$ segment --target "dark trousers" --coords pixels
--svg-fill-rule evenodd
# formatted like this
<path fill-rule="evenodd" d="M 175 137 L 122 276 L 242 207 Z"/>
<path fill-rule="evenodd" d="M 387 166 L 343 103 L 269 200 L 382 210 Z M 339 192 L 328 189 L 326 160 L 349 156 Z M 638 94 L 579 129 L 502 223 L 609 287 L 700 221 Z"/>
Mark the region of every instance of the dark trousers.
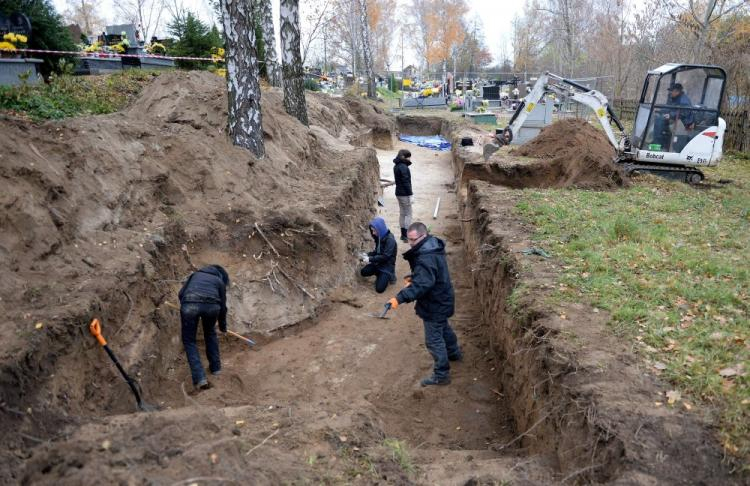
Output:
<path fill-rule="evenodd" d="M 425 340 L 425 345 L 432 356 L 434 361 L 434 372 L 433 376 L 436 380 L 441 381 L 446 380 L 449 376 L 450 364 L 449 359 L 460 359 L 461 353 L 457 338 L 447 319 L 440 321 L 430 321 L 424 320 Z"/>
<path fill-rule="evenodd" d="M 386 289 L 391 279 L 391 277 L 386 273 L 379 270 L 377 266 L 373 264 L 367 264 L 362 268 L 360 273 L 364 277 L 376 276 L 375 289 L 377 293 L 383 293 Z"/>
<path fill-rule="evenodd" d="M 205 371 L 202 364 L 196 341 L 199 319 L 202 324 L 207 356 L 211 372 L 218 372 L 221 368 L 218 340 L 215 327 L 221 308 L 219 304 L 197 303 L 185 303 L 180 307 L 181 325 L 181 336 L 190 369 L 192 379 L 194 386 L 206 379 Z"/>

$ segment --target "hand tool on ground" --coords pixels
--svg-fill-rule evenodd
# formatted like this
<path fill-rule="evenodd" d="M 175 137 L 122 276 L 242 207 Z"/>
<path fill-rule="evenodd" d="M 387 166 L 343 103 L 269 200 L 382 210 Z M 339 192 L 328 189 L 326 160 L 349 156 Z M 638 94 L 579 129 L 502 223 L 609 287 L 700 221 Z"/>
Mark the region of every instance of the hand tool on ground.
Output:
<path fill-rule="evenodd" d="M 386 303 L 383 308 L 384 309 L 380 312 L 375 312 L 366 314 L 367 317 L 370 317 L 380 319 L 389 319 L 391 318 L 386 316 L 387 312 L 391 309 L 391 305 L 390 303 Z"/>
<path fill-rule="evenodd" d="M 106 340 L 101 332 L 101 325 L 99 319 L 94 318 L 90 324 L 89 328 L 90 332 L 104 349 L 114 363 L 129 386 L 136 399 L 137 403 L 138 409 L 142 411 L 153 411 L 157 408 L 148 404 L 142 400 L 139 384 L 129 376 L 124 369 L 108 345 Z"/>
<path fill-rule="evenodd" d="M 241 340 L 245 342 L 250 346 L 252 346 L 256 345 L 256 342 L 249 338 L 243 336 L 233 331 L 229 330 L 227 330 L 227 334 L 228 334 Z"/>

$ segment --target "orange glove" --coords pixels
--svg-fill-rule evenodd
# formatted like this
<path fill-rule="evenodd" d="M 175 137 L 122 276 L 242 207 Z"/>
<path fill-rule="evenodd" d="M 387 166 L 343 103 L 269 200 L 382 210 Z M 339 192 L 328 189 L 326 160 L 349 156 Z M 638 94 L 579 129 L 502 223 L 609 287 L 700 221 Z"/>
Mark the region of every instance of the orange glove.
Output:
<path fill-rule="evenodd" d="M 392 309 L 396 310 L 399 304 L 396 298 L 394 297 L 389 300 L 389 304 L 390 304 Z"/>

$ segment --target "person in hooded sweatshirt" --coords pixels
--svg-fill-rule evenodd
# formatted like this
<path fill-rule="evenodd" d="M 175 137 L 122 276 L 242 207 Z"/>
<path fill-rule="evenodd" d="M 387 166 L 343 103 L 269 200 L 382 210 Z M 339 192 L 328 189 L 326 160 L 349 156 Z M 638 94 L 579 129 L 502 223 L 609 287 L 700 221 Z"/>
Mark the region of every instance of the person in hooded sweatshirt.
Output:
<path fill-rule="evenodd" d="M 376 276 L 375 289 L 377 293 L 383 293 L 390 283 L 394 283 L 396 279 L 395 272 L 397 245 L 394 235 L 389 231 L 383 218 L 377 217 L 370 222 L 369 227 L 371 235 L 375 243 L 375 247 L 373 251 L 362 255 L 361 261 L 366 265 L 359 271 L 363 277 Z"/>
<path fill-rule="evenodd" d="M 229 284 L 229 277 L 225 269 L 218 265 L 209 265 L 191 274 L 179 292 L 181 327 L 181 336 L 188 362 L 193 383 L 196 388 L 205 389 L 210 388 L 201 360 L 196 342 L 199 319 L 202 325 L 210 371 L 214 375 L 218 375 L 221 370 L 221 365 L 218 340 L 215 328 L 217 320 L 222 333 L 227 333 L 227 323 L 226 290 Z"/>
<path fill-rule="evenodd" d="M 410 159 L 411 155 L 410 151 L 405 149 L 400 149 L 394 161 L 394 178 L 396 187 L 395 192 L 398 201 L 400 214 L 399 219 L 401 234 L 401 240 L 407 243 L 407 229 L 411 223 L 412 219 L 412 207 L 414 200 L 411 181 L 411 175 L 409 167 L 412 163 Z"/>
<path fill-rule="evenodd" d="M 449 273 L 445 250 L 445 243 L 439 238 L 429 235 L 426 226 L 420 222 L 415 222 L 408 228 L 407 237 L 411 248 L 403 254 L 411 269 L 411 275 L 406 277 L 405 282 L 406 286 L 386 304 L 395 309 L 401 304 L 416 301 L 415 312 L 424 321 L 425 343 L 434 361 L 433 375 L 420 381 L 422 386 L 450 384 L 450 361 L 460 361 L 463 357 L 456 335 L 447 320 L 454 314 L 454 291 Z"/>

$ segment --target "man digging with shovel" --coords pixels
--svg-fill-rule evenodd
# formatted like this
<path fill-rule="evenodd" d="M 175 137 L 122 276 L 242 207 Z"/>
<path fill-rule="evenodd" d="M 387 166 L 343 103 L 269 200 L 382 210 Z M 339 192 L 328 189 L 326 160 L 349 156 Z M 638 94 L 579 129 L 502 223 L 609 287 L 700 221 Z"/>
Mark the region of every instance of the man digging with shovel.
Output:
<path fill-rule="evenodd" d="M 227 333 L 227 324 L 226 289 L 229 284 L 229 278 L 225 269 L 218 265 L 209 265 L 191 274 L 179 292 L 182 342 L 185 350 L 194 386 L 199 389 L 206 389 L 210 388 L 201 360 L 196 342 L 196 337 L 199 319 L 202 324 L 210 371 L 214 375 L 219 375 L 221 368 L 219 345 L 215 329 L 215 325 L 218 319 L 219 328 L 222 333 Z"/>
<path fill-rule="evenodd" d="M 463 356 L 460 350 L 457 338 L 448 321 L 454 312 L 454 293 L 447 264 L 444 241 L 429 235 L 426 226 L 420 222 L 415 222 L 409 226 L 407 233 L 408 244 L 412 247 L 402 255 L 409 263 L 412 274 L 405 279 L 406 286 L 386 304 L 386 308 L 396 309 L 400 304 L 416 301 L 415 312 L 424 321 L 425 343 L 434 360 L 434 370 L 433 375 L 420 381 L 422 386 L 450 384 L 449 372 L 450 368 L 449 361 L 460 361 Z"/>

